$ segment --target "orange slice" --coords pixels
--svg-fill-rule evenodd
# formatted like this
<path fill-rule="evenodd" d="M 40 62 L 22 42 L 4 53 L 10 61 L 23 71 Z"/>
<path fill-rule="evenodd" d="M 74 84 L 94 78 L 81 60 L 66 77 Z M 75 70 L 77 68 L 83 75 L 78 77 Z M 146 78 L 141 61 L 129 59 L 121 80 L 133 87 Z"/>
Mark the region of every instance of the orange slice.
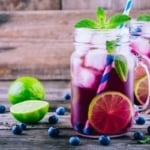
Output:
<path fill-rule="evenodd" d="M 106 134 L 110 134 L 110 135 L 114 134 L 118 134 L 122 132 L 122 130 L 124 130 L 130 122 L 132 118 L 133 112 L 132 104 L 130 99 L 123 94 L 119 92 L 111 91 L 107 92 L 105 92 L 94 97 L 89 107 L 88 118 L 91 125 L 98 133 Z"/>

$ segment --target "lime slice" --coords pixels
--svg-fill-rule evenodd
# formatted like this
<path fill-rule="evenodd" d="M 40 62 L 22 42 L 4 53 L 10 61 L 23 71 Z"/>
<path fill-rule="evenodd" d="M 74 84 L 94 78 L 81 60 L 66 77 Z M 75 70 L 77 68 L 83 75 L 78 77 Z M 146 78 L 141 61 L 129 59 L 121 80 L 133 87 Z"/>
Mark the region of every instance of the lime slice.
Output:
<path fill-rule="evenodd" d="M 29 101 L 25 101 L 11 106 L 10 111 L 12 115 L 13 115 L 15 119 L 21 122 L 29 124 L 34 124 L 38 122 L 45 116 L 49 109 L 49 103 L 45 101 L 35 100 L 27 100 Z"/>
<path fill-rule="evenodd" d="M 14 104 L 27 100 L 43 100 L 45 96 L 45 90 L 41 82 L 37 79 L 33 77 L 27 76 L 22 76 L 24 77 L 20 77 L 14 81 L 13 81 L 8 90 L 8 99 L 10 102 L 10 103 Z"/>
<path fill-rule="evenodd" d="M 123 94 L 119 92 L 112 91 L 108 91 L 100 94 L 93 98 L 92 102 L 90 104 L 88 114 L 88 118 L 91 125 L 98 133 L 114 135 L 112 134 L 119 134 L 123 131 L 128 128 L 129 124 L 131 123 L 133 110 L 131 100 Z"/>

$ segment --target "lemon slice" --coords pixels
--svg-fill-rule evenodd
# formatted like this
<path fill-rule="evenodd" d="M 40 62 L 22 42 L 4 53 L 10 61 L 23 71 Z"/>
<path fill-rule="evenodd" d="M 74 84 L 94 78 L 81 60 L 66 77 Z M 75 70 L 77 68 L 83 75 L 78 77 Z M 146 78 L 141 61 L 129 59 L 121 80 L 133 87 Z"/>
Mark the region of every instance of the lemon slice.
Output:
<path fill-rule="evenodd" d="M 145 76 L 144 77 L 140 79 L 135 82 L 134 89 L 135 97 L 136 99 L 139 103 L 140 104 L 142 105 L 146 103 L 149 91 L 148 93 L 148 81 L 149 83 L 147 75 Z"/>
<path fill-rule="evenodd" d="M 49 109 L 49 103 L 45 101 L 35 100 L 30 100 L 26 101 L 19 103 L 16 104 L 11 106 L 10 111 L 12 115 L 13 115 L 15 119 L 21 122 L 29 124 L 34 124 L 38 122 L 45 116 Z"/>

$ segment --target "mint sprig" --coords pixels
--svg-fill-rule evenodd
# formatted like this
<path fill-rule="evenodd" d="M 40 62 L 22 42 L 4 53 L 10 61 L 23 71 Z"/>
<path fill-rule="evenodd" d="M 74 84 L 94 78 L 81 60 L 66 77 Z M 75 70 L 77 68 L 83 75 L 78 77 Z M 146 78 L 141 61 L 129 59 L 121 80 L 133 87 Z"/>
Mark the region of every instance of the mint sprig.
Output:
<path fill-rule="evenodd" d="M 106 41 L 106 48 L 108 53 L 114 53 L 116 49 L 116 41 L 114 40 L 110 41 Z"/>
<path fill-rule="evenodd" d="M 100 7 L 98 7 L 96 11 L 96 15 L 98 27 L 102 29 L 105 28 L 106 18 L 106 14 L 104 10 L 105 9 L 103 9 Z"/>
<path fill-rule="evenodd" d="M 98 27 L 97 23 L 93 20 L 89 19 L 84 19 L 82 20 L 81 20 L 75 24 L 75 28 L 81 28 L 81 27 L 93 29 L 99 28 Z"/>
<path fill-rule="evenodd" d="M 147 144 L 145 143 L 150 144 L 150 137 L 145 137 L 144 139 L 136 141 L 140 144 Z"/>
<path fill-rule="evenodd" d="M 126 82 L 127 81 L 128 71 L 128 67 L 126 58 L 122 55 L 116 55 L 115 58 L 114 62 L 115 68 L 115 70 L 118 75 L 122 81 Z"/>
<path fill-rule="evenodd" d="M 139 21 L 144 21 L 149 22 L 150 20 L 150 14 L 142 14 L 138 16 L 137 19 Z"/>
<path fill-rule="evenodd" d="M 121 14 L 117 14 L 113 16 L 107 21 L 106 27 L 110 29 L 111 28 L 115 28 L 125 23 L 125 22 L 130 20 L 130 17 L 126 15 Z"/>
<path fill-rule="evenodd" d="M 96 18 L 97 20 L 95 21 L 91 19 L 83 19 L 77 22 L 75 25 L 76 28 L 83 28 L 98 29 L 112 29 L 117 27 L 129 21 L 130 20 L 132 19 L 127 15 L 123 14 L 116 14 L 111 17 L 107 19 L 106 18 L 106 13 L 104 9 L 100 7 L 99 6 L 96 10 Z"/>

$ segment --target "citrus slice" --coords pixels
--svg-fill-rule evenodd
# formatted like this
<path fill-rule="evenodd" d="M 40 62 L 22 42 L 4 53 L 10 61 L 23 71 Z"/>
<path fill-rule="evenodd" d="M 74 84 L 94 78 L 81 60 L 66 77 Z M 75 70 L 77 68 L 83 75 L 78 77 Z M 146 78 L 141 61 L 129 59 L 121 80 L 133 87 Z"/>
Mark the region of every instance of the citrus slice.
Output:
<path fill-rule="evenodd" d="M 132 104 L 129 98 L 122 94 L 123 93 L 112 91 L 108 91 L 110 92 L 105 92 L 94 97 L 89 107 L 88 118 L 91 125 L 98 133 L 106 134 L 110 134 L 110 135 L 114 134 L 118 134 L 122 132 L 128 125 L 130 122 L 132 118 L 133 111 L 132 106 Z"/>
<path fill-rule="evenodd" d="M 149 93 L 148 88 L 149 90 L 148 83 L 148 78 L 146 74 L 144 77 L 136 81 L 134 87 L 134 91 L 136 100 L 140 103 L 138 104 L 144 105 L 146 103 Z"/>
<path fill-rule="evenodd" d="M 135 67 L 134 72 L 134 81 L 136 81 L 140 79 L 146 75 L 147 73 L 146 74 L 146 69 L 144 65 L 143 64 L 139 64 Z"/>
<path fill-rule="evenodd" d="M 21 122 L 29 124 L 33 124 L 38 122 L 45 116 L 49 109 L 49 103 L 45 101 L 35 100 L 29 100 L 27 101 L 21 102 L 17 104 L 11 106 L 10 111 L 12 115 L 13 115 L 15 119 Z"/>

